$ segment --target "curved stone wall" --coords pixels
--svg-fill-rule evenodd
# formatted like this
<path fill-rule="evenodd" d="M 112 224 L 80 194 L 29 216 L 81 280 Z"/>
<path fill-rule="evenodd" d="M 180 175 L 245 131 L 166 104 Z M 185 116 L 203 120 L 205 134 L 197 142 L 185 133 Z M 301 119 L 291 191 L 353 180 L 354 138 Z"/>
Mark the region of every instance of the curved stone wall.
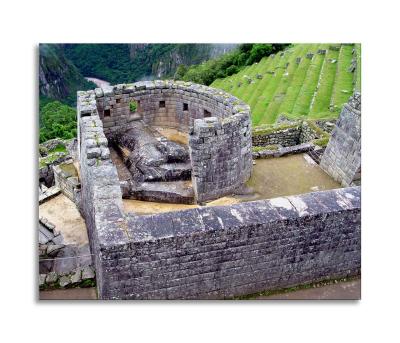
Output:
<path fill-rule="evenodd" d="M 123 84 L 94 89 L 96 105 L 99 116 L 103 123 L 103 129 L 107 138 L 112 137 L 113 133 L 127 129 L 133 121 L 142 120 L 148 125 L 174 128 L 189 134 L 189 143 L 192 166 L 192 181 L 197 201 L 211 200 L 231 193 L 249 179 L 252 168 L 252 153 L 251 122 L 250 107 L 235 97 L 225 92 L 205 86 L 181 81 L 146 81 L 129 84 Z M 130 111 L 130 104 L 133 100 L 136 104 L 137 109 L 134 113 Z"/>

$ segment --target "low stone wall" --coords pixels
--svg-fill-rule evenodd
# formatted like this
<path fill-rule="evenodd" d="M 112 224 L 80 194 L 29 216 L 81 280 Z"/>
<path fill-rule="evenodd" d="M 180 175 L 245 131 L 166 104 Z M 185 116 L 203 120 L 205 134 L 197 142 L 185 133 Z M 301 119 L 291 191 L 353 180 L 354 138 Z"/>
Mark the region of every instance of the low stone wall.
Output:
<path fill-rule="evenodd" d="M 79 130 L 78 141 L 80 169 L 81 189 L 81 207 L 85 220 L 88 231 L 90 245 L 93 256 L 93 261 L 96 271 L 96 283 L 99 294 L 103 294 L 103 278 L 107 274 L 102 265 L 102 252 L 104 244 L 118 244 L 127 238 L 126 230 L 127 222 L 124 217 L 122 202 L 122 195 L 120 185 L 116 168 L 110 158 L 110 152 L 107 146 L 107 140 L 104 135 L 102 128 L 102 122 L 96 113 L 96 108 L 89 105 L 85 106 L 85 102 L 90 104 L 93 98 L 93 93 L 85 94 L 78 98 L 78 116 L 85 110 L 89 113 L 93 112 L 93 116 L 79 117 L 78 124 Z"/>
<path fill-rule="evenodd" d="M 47 273 L 43 273 L 39 274 L 39 287 L 41 290 L 48 289 L 68 288 L 75 287 L 91 287 L 95 286 L 95 272 L 91 266 L 84 266 L 86 267 L 78 268 L 72 270 L 68 273 L 64 273 L 60 274 L 54 271 Z"/>
<path fill-rule="evenodd" d="M 321 128 L 323 121 L 316 122 L 318 121 L 305 120 L 289 123 L 285 122 L 276 126 L 261 126 L 253 128 L 252 142 L 253 146 L 260 146 L 258 147 L 273 145 L 279 145 L 284 147 L 288 147 L 310 142 L 325 137 L 329 137 L 329 134 Z"/>
<path fill-rule="evenodd" d="M 139 217 L 131 216 L 128 221 L 127 239 L 103 245 L 99 267 L 103 270 L 101 299 L 221 299 L 270 289 L 283 288 L 324 279 L 337 278 L 358 274 L 360 270 L 360 189 L 356 187 L 252 202 L 229 206 L 204 208 Z"/>
<path fill-rule="evenodd" d="M 335 119 L 321 119 L 315 121 L 315 124 L 319 127 L 324 131 L 328 133 L 331 133 L 335 127 L 337 120 Z"/>
<path fill-rule="evenodd" d="M 361 94 L 356 92 L 350 99 L 348 103 L 344 105 L 335 129 L 333 131 L 330 139 L 320 163 L 321 168 L 343 185 L 347 186 L 351 185 L 353 181 L 357 181 L 360 179 L 361 167 Z"/>
<path fill-rule="evenodd" d="M 257 146 L 280 145 L 284 147 L 296 145 L 300 143 L 301 131 L 301 123 L 297 123 L 290 126 L 285 125 L 284 124 L 282 128 L 278 127 L 265 130 L 261 129 L 257 130 L 258 129 L 254 130 L 252 138 L 252 145 Z"/>
<path fill-rule="evenodd" d="M 73 161 L 66 161 L 66 162 L 59 165 L 53 166 L 54 176 L 55 182 L 55 186 L 59 188 L 63 194 L 69 198 L 73 202 L 77 203 L 77 194 L 80 188 L 80 184 L 77 173 L 73 164 Z"/>
<path fill-rule="evenodd" d="M 311 151 L 315 149 L 314 145 L 310 143 L 302 143 L 304 144 L 293 145 L 295 146 L 283 147 L 279 148 L 275 150 L 267 149 L 253 152 L 252 157 L 253 155 L 253 159 L 264 158 L 281 157 L 289 155 L 297 154 Z"/>

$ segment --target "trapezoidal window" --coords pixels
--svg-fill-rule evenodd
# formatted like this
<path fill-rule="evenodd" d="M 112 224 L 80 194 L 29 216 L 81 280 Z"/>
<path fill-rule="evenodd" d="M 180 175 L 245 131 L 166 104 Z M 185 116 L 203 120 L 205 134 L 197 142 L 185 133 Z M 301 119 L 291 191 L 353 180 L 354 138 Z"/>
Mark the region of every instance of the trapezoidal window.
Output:
<path fill-rule="evenodd" d="M 110 117 L 110 109 L 105 109 L 104 112 L 104 117 Z"/>
<path fill-rule="evenodd" d="M 165 101 L 160 101 L 159 104 L 159 108 L 165 108 Z"/>
<path fill-rule="evenodd" d="M 204 109 L 204 118 L 206 118 L 211 117 L 211 112 L 207 111 L 209 110 Z"/>
<path fill-rule="evenodd" d="M 183 103 L 183 111 L 188 111 L 189 109 L 188 103 Z"/>

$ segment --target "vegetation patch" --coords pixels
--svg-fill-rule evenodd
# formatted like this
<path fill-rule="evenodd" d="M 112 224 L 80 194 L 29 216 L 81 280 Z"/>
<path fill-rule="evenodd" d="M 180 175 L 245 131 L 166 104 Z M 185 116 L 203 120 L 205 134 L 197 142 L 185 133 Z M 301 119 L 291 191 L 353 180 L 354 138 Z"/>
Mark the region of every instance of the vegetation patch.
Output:
<path fill-rule="evenodd" d="M 261 125 L 254 128 L 253 129 L 252 133 L 254 136 L 261 135 L 265 135 L 270 134 L 292 128 L 297 128 L 297 130 L 300 126 L 300 123 L 289 123 L 287 124 L 282 124 L 278 126 L 266 125 Z"/>
<path fill-rule="evenodd" d="M 201 84 L 209 85 L 218 78 L 223 78 L 235 74 L 249 66 L 259 61 L 264 57 L 269 56 L 281 50 L 290 44 L 242 44 L 238 49 L 214 59 L 209 60 L 200 64 L 189 67 L 183 66 L 178 67 L 177 71 L 175 74 L 174 78 L 179 80 L 190 81 Z"/>
<path fill-rule="evenodd" d="M 66 139 L 70 139 L 76 137 L 77 130 L 76 115 L 76 110 L 73 108 L 58 101 L 54 101 L 46 104 L 39 113 L 40 117 L 40 127 L 39 138 L 40 144 L 48 140 L 55 138 Z"/>
<path fill-rule="evenodd" d="M 62 156 L 63 156 L 66 154 L 64 153 L 57 152 L 57 153 L 50 154 L 44 157 L 39 159 L 39 168 L 42 168 L 46 166 L 51 164 Z"/>
<path fill-rule="evenodd" d="M 65 152 L 66 154 L 67 150 L 67 147 L 66 149 L 65 145 L 60 143 L 61 144 L 59 144 L 54 148 L 48 151 L 48 153 L 52 153 L 59 152 Z"/>
<path fill-rule="evenodd" d="M 131 101 L 129 104 L 130 112 L 133 113 L 137 111 L 138 105 L 137 107 L 137 102 L 135 101 Z"/>
<path fill-rule="evenodd" d="M 269 145 L 265 146 L 253 146 L 252 149 L 253 152 L 258 152 L 266 150 L 271 150 L 276 151 L 280 148 L 276 145 Z"/>
<path fill-rule="evenodd" d="M 318 146 L 322 147 L 326 147 L 328 143 L 330 138 L 330 134 L 325 131 L 318 126 L 315 122 L 316 121 L 308 120 L 306 122 L 313 131 L 316 132 L 319 137 L 319 138 L 316 139 L 312 141 L 312 143 Z"/>

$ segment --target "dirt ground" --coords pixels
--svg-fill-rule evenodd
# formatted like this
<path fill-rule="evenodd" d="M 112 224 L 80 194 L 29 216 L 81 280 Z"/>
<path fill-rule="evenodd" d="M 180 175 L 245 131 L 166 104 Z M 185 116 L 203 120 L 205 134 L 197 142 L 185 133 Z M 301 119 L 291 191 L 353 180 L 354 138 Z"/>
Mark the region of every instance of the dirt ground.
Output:
<path fill-rule="evenodd" d="M 186 145 L 188 145 L 188 134 L 183 133 L 175 129 L 170 128 L 154 127 L 158 132 L 169 140 Z"/>
<path fill-rule="evenodd" d="M 133 212 L 139 215 L 145 215 L 157 213 L 170 212 L 183 210 L 200 207 L 199 205 L 177 204 L 156 202 L 142 201 L 139 200 L 123 199 L 123 204 L 125 212 Z M 214 201 L 209 202 L 204 206 L 218 206 L 235 204 L 240 202 L 239 200 L 231 197 L 224 197 L 218 199 Z"/>
<path fill-rule="evenodd" d="M 61 232 L 64 238 L 64 242 L 67 244 L 74 244 L 83 245 L 88 243 L 88 239 L 86 226 L 84 220 L 73 202 L 62 193 L 39 206 L 39 217 L 44 217 L 56 226 L 56 230 Z"/>
<path fill-rule="evenodd" d="M 205 206 L 218 206 L 235 204 L 241 202 L 272 198 L 305 193 L 316 191 L 327 190 L 342 187 L 327 174 L 305 154 L 299 154 L 280 158 L 262 159 L 256 160 L 252 175 L 240 194 L 220 198 L 205 204 Z M 172 211 L 176 211 L 199 207 L 198 205 L 174 204 L 155 202 L 123 199 L 124 209 L 128 212 L 135 212 L 136 214 L 143 215 Z"/>
<path fill-rule="evenodd" d="M 361 279 L 351 281 L 341 282 L 316 288 L 312 288 L 295 291 L 267 296 L 262 296 L 256 297 L 251 300 L 357 300 L 361 299 Z M 97 299 L 96 288 L 76 288 L 74 289 L 44 291 L 40 291 L 39 296 L 40 300 L 93 300 Z"/>

